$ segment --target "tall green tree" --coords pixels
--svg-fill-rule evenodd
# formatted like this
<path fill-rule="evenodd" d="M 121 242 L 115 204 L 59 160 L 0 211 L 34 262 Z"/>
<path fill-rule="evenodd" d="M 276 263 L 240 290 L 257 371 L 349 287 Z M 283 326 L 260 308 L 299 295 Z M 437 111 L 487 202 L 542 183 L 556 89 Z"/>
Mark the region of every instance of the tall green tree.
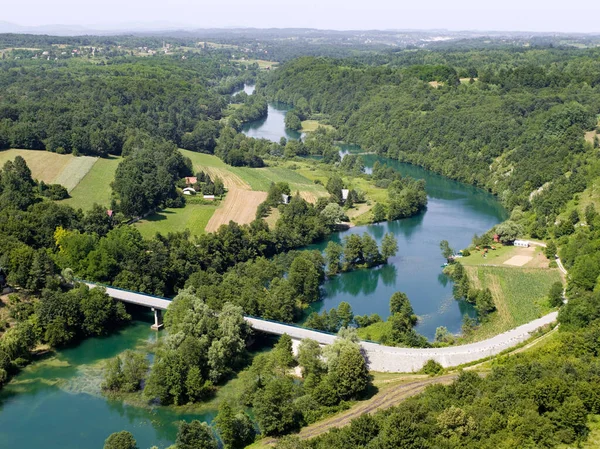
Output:
<path fill-rule="evenodd" d="M 133 436 L 130 432 L 126 431 L 120 431 L 112 434 L 106 439 L 104 445 L 104 449 L 138 449 L 137 443 Z"/>

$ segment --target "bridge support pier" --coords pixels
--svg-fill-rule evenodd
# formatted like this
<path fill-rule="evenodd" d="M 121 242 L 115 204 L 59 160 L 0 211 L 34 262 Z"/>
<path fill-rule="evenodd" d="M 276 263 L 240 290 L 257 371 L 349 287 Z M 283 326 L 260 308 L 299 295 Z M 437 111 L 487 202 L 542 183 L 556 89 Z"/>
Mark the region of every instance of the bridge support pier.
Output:
<path fill-rule="evenodd" d="M 158 330 L 162 329 L 164 325 L 162 319 L 162 310 L 154 308 L 150 309 L 154 312 L 154 323 L 151 327 L 151 329 L 158 331 Z"/>

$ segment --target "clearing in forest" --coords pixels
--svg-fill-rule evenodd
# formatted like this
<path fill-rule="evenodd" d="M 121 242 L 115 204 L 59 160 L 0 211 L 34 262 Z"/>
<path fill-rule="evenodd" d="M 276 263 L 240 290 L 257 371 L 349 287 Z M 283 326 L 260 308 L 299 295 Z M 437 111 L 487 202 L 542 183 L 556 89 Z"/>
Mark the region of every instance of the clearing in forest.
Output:
<path fill-rule="evenodd" d="M 116 170 L 121 158 L 112 156 L 111 157 L 97 159 L 95 163 L 70 193 L 71 197 L 61 202 L 67 204 L 77 209 L 80 208 L 84 210 L 88 210 L 96 203 L 108 208 L 110 207 L 112 190 L 110 185 L 114 179 Z"/>
<path fill-rule="evenodd" d="M 144 237 L 149 238 L 153 237 L 158 233 L 165 235 L 169 233 L 181 232 L 187 229 L 191 234 L 196 236 L 204 234 L 206 226 L 213 215 L 217 207 L 216 205 L 187 204 L 184 208 L 170 208 L 164 209 L 145 218 L 135 223 L 134 225 Z"/>
<path fill-rule="evenodd" d="M 70 193 L 93 167 L 99 158 L 84 156 L 63 155 L 41 150 L 31 150 L 9 149 L 11 150 L 0 151 L 0 166 L 4 165 L 5 162 L 14 160 L 16 156 L 20 156 L 24 158 L 32 173 L 33 178 L 48 184 L 62 184 Z"/>

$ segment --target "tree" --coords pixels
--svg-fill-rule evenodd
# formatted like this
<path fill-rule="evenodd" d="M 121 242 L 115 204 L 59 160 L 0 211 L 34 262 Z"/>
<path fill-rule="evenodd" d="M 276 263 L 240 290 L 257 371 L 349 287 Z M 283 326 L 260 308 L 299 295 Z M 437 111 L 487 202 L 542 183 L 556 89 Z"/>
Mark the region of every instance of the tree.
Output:
<path fill-rule="evenodd" d="M 298 363 L 302 368 L 303 377 L 306 377 L 310 374 L 321 375 L 325 370 L 325 365 L 322 359 L 322 348 L 317 341 L 310 339 L 302 339 L 298 348 Z"/>
<path fill-rule="evenodd" d="M 331 384 L 335 386 L 338 395 L 341 399 L 345 400 L 359 397 L 364 394 L 370 384 L 370 377 L 365 360 L 357 344 L 353 344 L 342 347 L 340 351 L 335 364 L 330 370 L 328 374 Z"/>
<path fill-rule="evenodd" d="M 255 433 L 254 428 L 250 419 L 245 413 L 241 412 L 236 415 L 228 402 L 222 402 L 214 422 L 217 430 L 224 445 L 225 449 L 240 449 L 245 447 L 253 442 L 255 437 Z"/>
<path fill-rule="evenodd" d="M 218 431 L 225 448 L 234 447 L 234 443 L 236 438 L 235 431 L 235 417 L 232 409 L 228 402 L 222 402 L 219 406 L 219 412 L 215 418 L 215 427 Z"/>
<path fill-rule="evenodd" d="M 364 233 L 361 239 L 362 256 L 364 261 L 367 265 L 369 267 L 375 266 L 381 262 L 382 257 L 379 251 L 376 241 L 368 233 Z"/>
<path fill-rule="evenodd" d="M 589 226 L 593 226 L 595 221 L 598 216 L 598 214 L 593 203 L 591 203 L 586 206 L 584 215 L 586 223 Z"/>
<path fill-rule="evenodd" d="M 126 431 L 120 431 L 112 434 L 106 439 L 104 445 L 104 449 L 138 449 L 137 443 L 133 436 L 130 432 Z"/>
<path fill-rule="evenodd" d="M 347 327 L 352 324 L 354 319 L 354 315 L 351 307 L 349 303 L 343 301 L 338 305 L 337 312 L 337 316 L 339 319 L 341 327 Z"/>
<path fill-rule="evenodd" d="M 500 240 L 503 244 L 507 243 L 511 243 L 524 233 L 523 226 L 511 220 L 508 220 L 503 223 L 499 224 L 495 229 L 496 234 L 498 234 Z"/>
<path fill-rule="evenodd" d="M 492 294 L 489 288 L 485 288 L 487 289 L 480 290 L 477 295 L 476 299 L 475 306 L 477 310 L 482 317 L 487 315 L 492 312 L 496 309 L 493 299 Z"/>
<path fill-rule="evenodd" d="M 339 273 L 340 267 L 340 263 L 341 257 L 343 253 L 343 247 L 337 243 L 330 240 L 327 245 L 324 251 L 326 264 L 327 264 L 327 275 L 334 275 Z"/>
<path fill-rule="evenodd" d="M 294 386 L 293 381 L 288 377 L 275 377 L 267 383 L 265 387 L 257 393 L 253 403 L 255 416 L 262 433 L 266 435 L 283 435 L 290 432 L 297 427 L 298 423 L 296 416 L 296 411 L 293 403 L 294 395 L 293 396 Z"/>
<path fill-rule="evenodd" d="M 344 242 L 344 255 L 345 269 L 349 269 L 358 264 L 362 263 L 364 260 L 362 249 L 362 240 L 359 235 L 353 234 L 345 237 Z"/>
<path fill-rule="evenodd" d="M 217 449 L 218 445 L 210 427 L 206 423 L 194 420 L 189 423 L 182 421 L 180 424 L 176 440 L 176 445 L 177 449 Z"/>
<path fill-rule="evenodd" d="M 326 188 L 329 193 L 334 201 L 339 204 L 342 204 L 342 190 L 344 186 L 342 179 L 338 176 L 334 175 L 327 181 Z"/>
<path fill-rule="evenodd" d="M 398 244 L 396 239 L 392 233 L 386 233 L 383 238 L 381 244 L 381 252 L 382 258 L 386 261 L 391 257 L 396 256 L 398 249 Z"/>
<path fill-rule="evenodd" d="M 450 333 L 446 327 L 444 326 L 440 326 L 436 328 L 435 337 L 436 338 L 434 338 L 436 342 L 447 342 L 452 337 Z"/>
<path fill-rule="evenodd" d="M 443 239 L 440 243 L 440 249 L 442 253 L 442 256 L 448 260 L 450 260 L 453 255 L 454 255 L 455 251 L 450 246 L 448 241 Z"/>
<path fill-rule="evenodd" d="M 292 111 L 288 111 L 286 114 L 285 119 L 285 127 L 288 129 L 294 130 L 298 130 L 302 128 L 302 124 L 300 119 L 296 113 Z"/>
<path fill-rule="evenodd" d="M 554 260 L 557 253 L 557 249 L 556 244 L 552 241 L 551 241 L 546 245 L 545 252 L 545 256 L 550 260 Z"/>
<path fill-rule="evenodd" d="M 401 292 L 395 292 L 390 299 L 390 312 L 393 316 L 393 314 L 399 313 L 405 316 L 410 316 L 414 315 L 413 309 L 409 299 L 405 293 Z"/>
<path fill-rule="evenodd" d="M 376 223 L 380 222 L 385 221 L 387 213 L 386 209 L 384 205 L 380 203 L 376 203 L 373 208 L 372 210 L 373 218 L 373 222 Z"/>
<path fill-rule="evenodd" d="M 127 350 L 118 358 L 122 360 L 122 366 L 123 382 L 121 390 L 127 392 L 131 392 L 139 390 L 146 375 L 149 367 L 149 363 L 144 354 L 135 352 L 130 350 Z"/>
<path fill-rule="evenodd" d="M 296 297 L 301 301 L 305 303 L 310 303 L 319 299 L 319 295 L 320 275 L 314 264 L 303 255 L 300 255 L 293 260 L 288 273 L 288 280 L 292 288 L 294 289 Z"/>
<path fill-rule="evenodd" d="M 333 228 L 339 223 L 343 221 L 347 221 L 347 218 L 342 207 L 336 203 L 329 203 L 320 213 L 324 220 L 325 225 L 331 228 Z"/>
<path fill-rule="evenodd" d="M 275 345 L 272 353 L 275 360 L 280 367 L 284 369 L 290 368 L 294 365 L 295 361 L 293 356 L 292 347 L 292 340 L 289 335 L 284 333 L 279 339 Z"/>
<path fill-rule="evenodd" d="M 119 391 L 123 384 L 123 380 L 122 363 L 120 357 L 114 357 L 106 362 L 104 373 L 104 379 L 101 387 L 103 390 L 114 391 Z"/>
<path fill-rule="evenodd" d="M 549 303 L 551 307 L 560 307 L 563 303 L 563 287 L 562 282 L 558 281 L 553 283 L 548 293 Z"/>

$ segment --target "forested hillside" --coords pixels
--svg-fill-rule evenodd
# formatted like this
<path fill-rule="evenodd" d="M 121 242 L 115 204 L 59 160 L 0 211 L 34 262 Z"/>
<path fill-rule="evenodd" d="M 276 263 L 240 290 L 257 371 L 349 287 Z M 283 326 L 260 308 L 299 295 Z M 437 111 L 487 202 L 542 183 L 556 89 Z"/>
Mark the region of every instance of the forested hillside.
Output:
<path fill-rule="evenodd" d="M 583 132 L 595 128 L 600 110 L 600 65 L 597 60 L 598 51 L 578 52 L 564 50 L 562 54 L 539 50 L 530 53 L 475 51 L 465 53 L 407 52 L 395 57 L 384 58 L 385 65 L 375 67 L 356 61 L 303 58 L 290 62 L 263 80 L 261 86 L 270 98 L 293 104 L 301 119 L 316 114 L 325 114 L 344 140 L 360 144 L 366 150 L 420 165 L 456 179 L 486 188 L 499 195 L 509 209 L 518 206 L 527 207 L 529 194 L 549 181 L 553 183 L 538 199 L 539 203 L 560 189 L 563 200 L 583 186 L 570 180 L 566 188 L 564 174 L 587 175 L 583 166 L 593 148 L 584 145 Z M 462 84 L 458 77 L 466 77 Z"/>

